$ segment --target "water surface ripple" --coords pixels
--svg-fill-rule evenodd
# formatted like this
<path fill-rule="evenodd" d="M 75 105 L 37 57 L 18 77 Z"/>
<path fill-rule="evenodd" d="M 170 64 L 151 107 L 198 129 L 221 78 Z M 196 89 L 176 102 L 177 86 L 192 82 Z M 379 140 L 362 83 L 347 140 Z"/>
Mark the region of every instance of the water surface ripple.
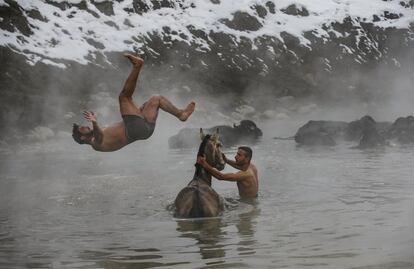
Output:
<path fill-rule="evenodd" d="M 390 147 L 385 149 L 361 151 L 346 145 L 325 149 L 298 148 L 292 141 L 268 140 L 254 146 L 254 162 L 259 169 L 260 194 L 256 205 L 239 202 L 235 183 L 213 181 L 213 186 L 227 200 L 227 210 L 221 217 L 201 220 L 185 220 L 175 219 L 169 209 L 177 193 L 192 177 L 196 150 L 177 151 L 161 150 L 154 152 L 135 146 L 110 154 L 95 153 L 88 150 L 45 150 L 41 148 L 21 147 L 13 151 L 1 153 L 0 187 L 0 268 L 222 268 L 347 268 L 351 269 L 392 268 L 414 268 L 413 254 L 414 238 L 412 233 L 414 216 L 414 148 Z M 230 157 L 236 152 L 235 148 L 225 150 Z M 68 144 L 67 149 L 73 148 L 73 144 Z"/>

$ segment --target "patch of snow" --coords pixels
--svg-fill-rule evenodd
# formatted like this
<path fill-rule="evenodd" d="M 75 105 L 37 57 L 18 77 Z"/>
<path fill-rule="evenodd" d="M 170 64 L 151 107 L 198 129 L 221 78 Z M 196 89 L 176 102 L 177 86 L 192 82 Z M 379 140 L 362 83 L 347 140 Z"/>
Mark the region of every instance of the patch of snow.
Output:
<path fill-rule="evenodd" d="M 202 51 L 209 50 L 208 41 L 193 36 L 187 27 L 189 25 L 206 33 L 213 32 L 221 32 L 235 36 L 233 42 L 238 43 L 242 37 L 254 41 L 257 37 L 270 36 L 282 39 L 280 33 L 286 32 L 298 38 L 302 45 L 307 46 L 311 43 L 303 36 L 304 32 L 313 31 L 318 37 L 329 37 L 328 32 L 322 29 L 322 25 L 329 25 L 333 22 L 341 22 L 347 17 L 358 18 L 382 27 L 408 28 L 409 24 L 414 21 L 414 10 L 402 7 L 398 1 L 366 0 L 281 0 L 277 2 L 275 15 L 269 12 L 264 19 L 257 16 L 254 5 L 263 5 L 264 1 L 254 0 L 228 0 L 222 1 L 218 4 L 203 0 L 194 0 L 190 2 L 180 2 L 184 7 L 177 4 L 172 8 L 151 9 L 141 15 L 125 11 L 126 6 L 131 8 L 134 0 L 112 1 L 115 16 L 108 16 L 101 12 L 91 2 L 86 1 L 87 8 L 97 13 L 99 18 L 94 17 L 90 12 L 73 7 L 64 10 L 42 1 L 17 0 L 16 2 L 26 11 L 34 9 L 40 12 L 47 22 L 42 21 L 26 16 L 34 34 L 29 37 L 25 37 L 25 42 L 20 41 L 22 35 L 19 31 L 11 32 L 0 29 L 0 46 L 7 46 L 12 47 L 28 57 L 32 65 L 43 58 L 30 56 L 35 55 L 45 55 L 49 59 L 56 59 L 73 60 L 85 65 L 89 62 L 88 55 L 93 55 L 99 52 L 111 52 L 134 51 L 146 45 L 142 42 L 126 42 L 134 39 L 143 40 L 151 34 L 162 33 L 164 27 L 168 27 L 179 34 L 171 35 L 172 39 L 194 44 Z M 247 13 L 257 19 L 263 26 L 256 31 L 240 31 L 231 28 L 220 22 L 224 19 L 232 20 L 234 13 L 239 11 Z M 293 4 L 306 8 L 310 16 L 294 16 L 285 14 L 281 10 Z M 385 11 L 404 15 L 397 19 L 374 22 L 373 15 L 381 16 Z M 52 0 L 57 3 L 66 2 L 78 5 L 83 0 Z M 105 48 L 97 48 L 87 42 L 88 38 L 101 44 Z M 0 6 L 8 5 L 4 0 L 0 0 Z M 152 7 L 151 1 L 144 1 L 148 6 Z M 181 38 L 180 34 L 184 34 L 188 39 Z M 94 0 L 99 4 L 105 0 Z M 47 64 L 57 64 L 48 60 Z M 256 45 L 252 42 L 253 50 Z"/>
<path fill-rule="evenodd" d="M 41 62 L 43 62 L 45 64 L 54 66 L 64 69 L 66 68 L 66 65 L 61 63 L 57 63 L 53 61 L 46 59 L 42 59 Z"/>
<path fill-rule="evenodd" d="M 67 120 L 71 119 L 76 116 L 73 112 L 69 112 L 64 115 L 64 119 Z"/>
<path fill-rule="evenodd" d="M 255 113 L 256 111 L 254 107 L 247 105 L 241 105 L 235 109 L 235 112 L 232 112 L 232 118 L 236 120 L 241 120 L 252 117 Z"/>
<path fill-rule="evenodd" d="M 35 127 L 33 130 L 32 129 L 28 135 L 27 135 L 30 140 L 43 141 L 45 141 L 49 139 L 54 137 L 55 135 L 54 131 L 47 127 L 41 126 L 37 126 L 39 127 Z"/>
<path fill-rule="evenodd" d="M 401 65 L 399 61 L 394 58 L 392 58 L 392 60 L 395 66 L 399 68 L 401 68 Z"/>

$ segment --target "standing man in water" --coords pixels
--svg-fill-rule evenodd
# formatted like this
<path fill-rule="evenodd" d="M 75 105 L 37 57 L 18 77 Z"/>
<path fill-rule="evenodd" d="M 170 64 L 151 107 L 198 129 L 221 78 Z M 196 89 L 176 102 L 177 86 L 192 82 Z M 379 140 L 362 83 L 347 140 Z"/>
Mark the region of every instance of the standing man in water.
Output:
<path fill-rule="evenodd" d="M 137 107 L 132 98 L 140 71 L 144 61 L 140 58 L 130 54 L 123 55 L 132 63 L 132 69 L 119 96 L 120 111 L 123 121 L 115 123 L 109 126 L 102 128 L 98 125 L 96 115 L 91 111 L 84 111 L 83 115 L 86 120 L 92 123 L 93 128 L 86 126 L 73 125 L 72 136 L 77 143 L 91 145 L 94 150 L 106 152 L 115 151 L 137 140 L 144 140 L 149 138 L 153 133 L 159 108 L 173 115 L 182 121 L 186 121 L 190 115 L 194 112 L 195 106 L 195 102 L 190 102 L 185 109 L 179 109 L 172 104 L 169 100 L 162 96 L 156 95 L 152 97 L 140 107 Z"/>
<path fill-rule="evenodd" d="M 256 167 L 251 163 L 252 155 L 252 148 L 243 146 L 239 147 L 235 157 L 235 161 L 229 160 L 223 153 L 223 158 L 226 162 L 228 164 L 241 171 L 234 173 L 222 173 L 216 169 L 210 166 L 206 161 L 204 156 L 199 156 L 197 159 L 197 163 L 201 165 L 205 169 L 213 176 L 219 180 L 232 181 L 236 181 L 239 192 L 240 197 L 243 199 L 250 199 L 258 197 L 258 175 Z"/>

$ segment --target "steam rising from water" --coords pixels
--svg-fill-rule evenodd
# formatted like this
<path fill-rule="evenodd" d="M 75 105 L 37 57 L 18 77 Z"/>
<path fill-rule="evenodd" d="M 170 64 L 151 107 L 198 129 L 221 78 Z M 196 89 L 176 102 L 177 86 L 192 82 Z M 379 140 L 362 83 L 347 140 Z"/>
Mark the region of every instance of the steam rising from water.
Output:
<path fill-rule="evenodd" d="M 118 258 L 119 244 L 128 252 L 143 241 L 151 248 L 155 244 L 167 246 L 158 253 L 174 260 L 189 256 L 188 248 L 198 248 L 188 236 L 191 232 L 180 233 L 166 208 L 180 188 L 188 182 L 194 170 L 195 151 L 170 151 L 167 144 L 168 138 L 184 127 L 210 127 L 214 125 L 236 123 L 242 119 L 253 119 L 264 132 L 263 143 L 254 146 L 254 162 L 258 165 L 261 185 L 260 209 L 254 217 L 247 215 L 234 220 L 234 212 L 224 218 L 225 227 L 215 226 L 222 233 L 211 240 L 200 240 L 199 245 L 208 246 L 227 254 L 226 258 L 239 261 L 243 256 L 253 260 L 252 264 L 264 264 L 254 259 L 256 252 L 261 259 L 274 260 L 274 253 L 294 253 L 286 258 L 284 254 L 276 257 L 286 263 L 298 265 L 291 260 L 314 260 L 343 265 L 353 257 L 361 262 L 355 266 L 370 264 L 378 258 L 384 250 L 394 258 L 397 252 L 402 256 L 412 250 L 413 239 L 409 232 L 414 220 L 412 201 L 412 148 L 391 148 L 383 150 L 365 151 L 349 150 L 348 145 L 332 149 L 299 149 L 291 142 L 274 141 L 273 136 L 292 136 L 300 126 L 309 120 L 339 120 L 350 121 L 368 114 L 378 121 L 394 121 L 397 117 L 413 114 L 414 80 L 409 60 L 400 68 L 391 69 L 380 66 L 362 73 L 352 73 L 348 89 L 331 85 L 326 91 L 329 98 L 317 95 L 306 98 L 276 95 L 272 86 L 260 84 L 260 75 L 250 81 L 246 90 L 227 94 L 205 94 L 204 85 L 183 71 L 172 70 L 169 65 L 178 66 L 180 60 L 171 56 L 170 61 L 161 66 L 144 65 L 134 97 L 139 106 L 153 94 L 163 94 L 179 107 L 184 107 L 191 99 L 197 102 L 196 111 L 185 124 L 161 110 L 154 134 L 149 140 L 136 142 L 116 152 L 110 153 L 95 152 L 89 146 L 76 144 L 70 136 L 72 122 L 85 123 L 76 107 L 96 111 L 101 125 L 121 120 L 118 104 L 118 94 L 130 70 L 129 61 L 122 59 L 118 67 L 114 62 L 105 79 L 91 75 L 98 66 L 86 66 L 72 72 L 85 72 L 85 90 L 61 91 L 58 82 L 64 78 L 65 73 L 48 73 L 42 96 L 33 90 L 33 95 L 43 103 L 42 110 L 38 111 L 39 125 L 27 133 L 17 133 L 18 139 L 1 143 L 0 158 L 0 202 L 1 239 L 9 238 L 14 251 L 11 256 L 19 258 L 15 253 L 36 254 L 29 257 L 37 257 L 39 247 L 54 259 L 72 257 L 82 243 L 85 252 L 95 249 L 105 252 L 108 245 Z M 221 193 L 234 198 L 237 191 L 233 183 L 214 183 Z M 370 86 L 362 96 L 354 91 L 359 82 L 368 80 Z M 24 102 L 9 112 L 11 118 L 23 113 Z M 231 256 L 249 247 L 252 252 Z M 14 129 L 20 124 L 17 120 L 7 128 Z M 398 5 L 395 1 L 387 1 L 383 5 Z M 235 153 L 233 148 L 225 151 L 230 156 Z M 224 262 L 215 256 L 214 263 Z M 156 234 L 147 227 L 158 229 Z M 412 59 L 412 52 L 405 57 Z M 388 248 L 380 249 L 384 243 Z M 372 229 L 373 222 L 378 229 Z"/>

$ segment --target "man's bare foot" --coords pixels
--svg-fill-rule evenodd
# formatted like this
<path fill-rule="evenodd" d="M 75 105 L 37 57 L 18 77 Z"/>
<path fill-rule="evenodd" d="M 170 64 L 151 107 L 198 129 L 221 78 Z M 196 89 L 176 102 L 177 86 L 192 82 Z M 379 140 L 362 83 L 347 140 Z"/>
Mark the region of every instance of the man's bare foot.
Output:
<path fill-rule="evenodd" d="M 190 102 L 184 110 L 183 109 L 178 118 L 182 121 L 186 121 L 193 112 L 194 112 L 196 103 L 193 101 L 191 102 Z"/>
<path fill-rule="evenodd" d="M 131 54 L 124 54 L 125 57 L 128 58 L 135 68 L 141 67 L 143 65 L 144 61 L 143 59 L 137 56 L 135 56 Z"/>

